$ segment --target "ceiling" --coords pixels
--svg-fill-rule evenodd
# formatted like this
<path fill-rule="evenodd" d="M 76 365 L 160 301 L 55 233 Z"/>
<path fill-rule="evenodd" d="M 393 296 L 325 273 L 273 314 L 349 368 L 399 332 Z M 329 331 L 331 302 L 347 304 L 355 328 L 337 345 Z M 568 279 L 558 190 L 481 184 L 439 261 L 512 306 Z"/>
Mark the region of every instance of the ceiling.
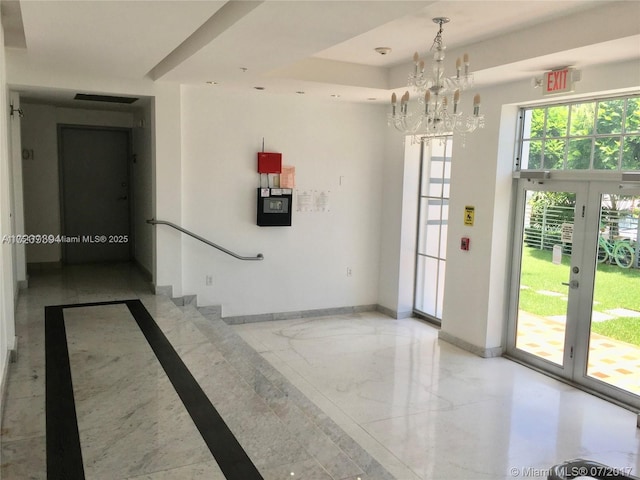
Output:
<path fill-rule="evenodd" d="M 426 55 L 438 28 L 431 18 L 445 16 L 452 20 L 444 28 L 444 41 L 447 46 L 447 68 L 453 68 L 456 56 L 469 52 L 478 85 L 532 78 L 551 68 L 572 65 L 579 69 L 602 63 L 638 58 L 640 83 L 640 1 L 568 1 L 518 0 L 498 1 L 268 0 L 264 1 L 162 0 L 116 1 L 1 0 L 9 74 L 13 61 L 92 78 L 107 76 L 128 81 L 151 80 L 203 85 L 235 91 L 270 93 L 339 96 L 341 101 L 387 101 L 392 91 L 402 92 L 414 50 Z M 61 100 L 68 92 L 55 92 L 42 88 L 28 93 L 33 98 Z M 375 51 L 376 47 L 390 47 L 392 52 L 382 56 Z M 94 92 L 120 94 L 127 92 Z"/>

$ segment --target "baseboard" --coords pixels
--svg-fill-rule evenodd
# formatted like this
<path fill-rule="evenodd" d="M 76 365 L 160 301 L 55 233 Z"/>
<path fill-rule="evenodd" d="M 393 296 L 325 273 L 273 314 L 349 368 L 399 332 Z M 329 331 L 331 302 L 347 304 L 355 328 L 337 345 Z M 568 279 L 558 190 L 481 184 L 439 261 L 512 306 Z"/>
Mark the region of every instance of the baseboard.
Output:
<path fill-rule="evenodd" d="M 501 347 L 486 348 L 477 346 L 441 330 L 438 333 L 438 338 L 454 345 L 462 349 L 484 358 L 490 358 L 502 356 L 505 350 Z"/>
<path fill-rule="evenodd" d="M 197 306 L 197 296 L 195 295 L 183 295 L 185 296 L 177 297 L 171 297 L 171 299 L 176 306 L 187 306 L 191 305 L 193 306 Z"/>
<path fill-rule="evenodd" d="M 160 286 L 153 284 L 152 285 L 152 291 L 157 295 L 167 296 L 171 298 L 173 297 L 173 289 L 171 285 L 167 286 Z"/>
<path fill-rule="evenodd" d="M 56 261 L 54 262 L 37 262 L 27 263 L 27 273 L 39 272 L 43 272 L 55 270 L 58 270 L 62 268 L 62 261 Z"/>
<path fill-rule="evenodd" d="M 134 262 L 136 266 L 145 278 L 147 281 L 152 282 L 153 278 L 153 276 L 151 272 L 136 259 L 134 259 Z"/>
<path fill-rule="evenodd" d="M 15 336 L 13 340 L 13 344 L 9 346 L 8 350 L 9 354 L 9 363 L 13 363 L 17 362 L 18 356 L 18 345 L 19 345 L 17 336 Z"/>
<path fill-rule="evenodd" d="M 4 367 L 2 373 L 2 378 L 0 384 L 0 419 L 4 419 L 4 410 L 6 402 L 7 388 L 8 379 L 9 371 L 9 365 L 11 361 L 11 351 L 8 350 L 6 353 Z"/>
<path fill-rule="evenodd" d="M 271 321 L 292 319 L 305 318 L 313 318 L 327 316 L 343 315 L 373 311 L 378 311 L 378 305 L 362 305 L 360 306 L 341 307 L 321 309 L 263 314 L 223 317 L 222 320 L 229 325 L 233 325 Z"/>
<path fill-rule="evenodd" d="M 172 292 L 172 286 L 161 286 L 153 285 L 153 290 L 156 295 L 168 296 L 177 307 L 192 305 L 206 318 L 214 320 L 220 319 L 229 325 L 234 325 L 272 321 L 305 318 L 314 318 L 326 316 L 346 315 L 357 313 L 372 312 L 376 311 L 395 319 L 408 318 L 413 315 L 413 311 L 403 312 L 396 312 L 380 305 L 374 304 L 308 310 L 236 316 L 222 317 L 222 307 L 214 305 L 212 306 L 198 306 L 197 301 L 197 295 L 186 295 L 179 297 L 173 297 Z"/>
<path fill-rule="evenodd" d="M 399 311 L 390 309 L 381 305 L 376 305 L 376 310 L 392 318 L 397 319 L 411 318 L 413 315 L 413 311 Z"/>
<path fill-rule="evenodd" d="M 197 307 L 197 309 L 201 315 L 210 320 L 218 320 L 222 318 L 221 306 L 205 306 L 201 307 Z"/>

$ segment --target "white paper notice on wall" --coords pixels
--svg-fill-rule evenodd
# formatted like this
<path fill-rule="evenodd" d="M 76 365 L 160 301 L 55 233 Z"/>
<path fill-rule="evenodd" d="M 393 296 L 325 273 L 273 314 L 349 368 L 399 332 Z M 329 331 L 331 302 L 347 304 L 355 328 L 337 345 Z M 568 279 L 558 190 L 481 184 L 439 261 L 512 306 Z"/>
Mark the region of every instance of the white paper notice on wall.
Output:
<path fill-rule="evenodd" d="M 330 212 L 330 191 L 319 191 L 315 193 L 315 203 L 316 211 L 321 212 Z"/>
<path fill-rule="evenodd" d="M 324 190 L 320 191 L 316 190 L 296 190 L 296 203 L 298 212 L 314 212 L 325 213 L 330 212 L 330 190 Z"/>
<path fill-rule="evenodd" d="M 311 190 L 296 190 L 296 196 L 297 212 L 310 212 L 314 210 L 314 192 Z"/>

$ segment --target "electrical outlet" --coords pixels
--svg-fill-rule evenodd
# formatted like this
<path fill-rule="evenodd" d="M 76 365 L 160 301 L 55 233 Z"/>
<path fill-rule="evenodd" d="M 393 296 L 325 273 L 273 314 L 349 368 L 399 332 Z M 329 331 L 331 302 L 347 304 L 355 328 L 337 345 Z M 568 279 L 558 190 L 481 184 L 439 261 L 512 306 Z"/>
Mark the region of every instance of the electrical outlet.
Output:
<path fill-rule="evenodd" d="M 211 286 L 212 284 L 212 275 L 206 275 L 205 280 L 205 285 L 207 286 Z"/>
<path fill-rule="evenodd" d="M 347 267 L 347 277 L 351 277 L 352 275 L 352 271 L 351 267 Z"/>

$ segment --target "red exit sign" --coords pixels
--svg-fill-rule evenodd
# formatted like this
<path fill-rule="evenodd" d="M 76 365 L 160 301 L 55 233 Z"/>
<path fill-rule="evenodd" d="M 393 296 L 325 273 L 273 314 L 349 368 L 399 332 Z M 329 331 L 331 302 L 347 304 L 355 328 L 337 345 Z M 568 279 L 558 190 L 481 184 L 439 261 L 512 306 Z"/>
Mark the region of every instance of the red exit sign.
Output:
<path fill-rule="evenodd" d="M 543 95 L 547 95 L 560 93 L 571 92 L 574 90 L 574 84 L 572 76 L 573 68 L 566 68 L 545 72 L 543 82 Z"/>

